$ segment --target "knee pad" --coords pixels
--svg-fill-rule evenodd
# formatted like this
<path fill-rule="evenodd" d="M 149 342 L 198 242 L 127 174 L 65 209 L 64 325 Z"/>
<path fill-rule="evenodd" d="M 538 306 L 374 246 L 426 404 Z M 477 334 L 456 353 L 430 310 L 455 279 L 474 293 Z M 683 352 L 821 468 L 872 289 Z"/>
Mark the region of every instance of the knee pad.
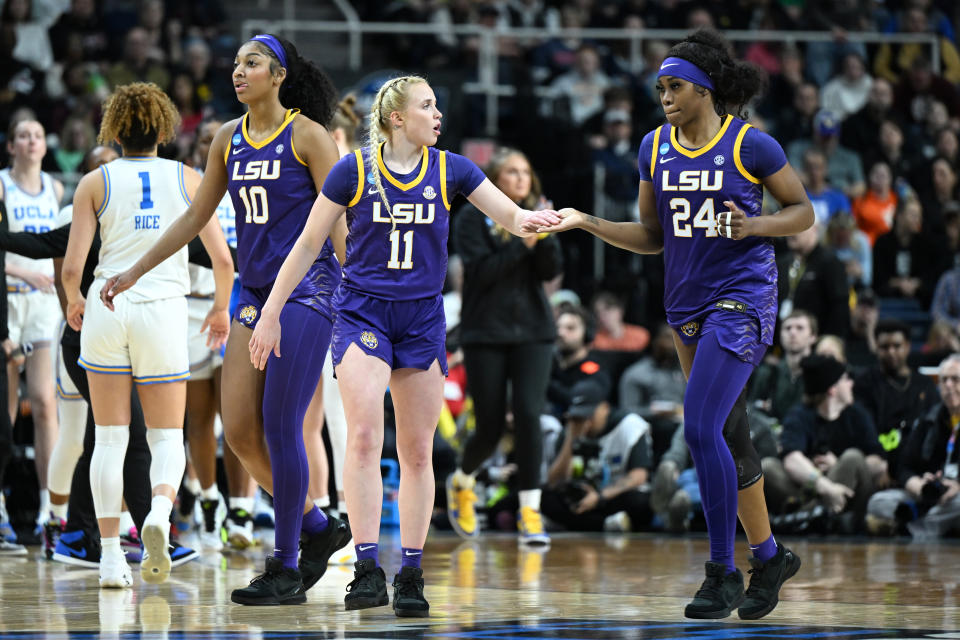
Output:
<path fill-rule="evenodd" d="M 149 472 L 151 484 L 154 488 L 160 485 L 169 485 L 176 491 L 179 487 L 185 470 L 185 452 L 183 440 L 183 431 L 179 428 L 147 428 L 146 437 L 151 453 L 151 464 Z"/>
<path fill-rule="evenodd" d="M 733 457 L 737 473 L 738 490 L 746 489 L 760 480 L 763 476 L 761 460 L 751 440 L 746 408 L 746 390 L 744 390 L 737 399 L 724 425 L 723 435 Z"/>

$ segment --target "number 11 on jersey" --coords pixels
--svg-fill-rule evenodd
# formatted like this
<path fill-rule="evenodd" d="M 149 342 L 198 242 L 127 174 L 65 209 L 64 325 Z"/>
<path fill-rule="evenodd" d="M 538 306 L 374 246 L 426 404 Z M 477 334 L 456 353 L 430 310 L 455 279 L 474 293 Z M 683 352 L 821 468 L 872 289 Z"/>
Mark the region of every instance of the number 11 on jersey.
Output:
<path fill-rule="evenodd" d="M 390 259 L 387 264 L 387 268 L 394 269 L 412 269 L 413 265 L 412 263 L 413 241 L 414 230 L 408 230 L 401 235 L 400 230 L 394 230 L 389 234 L 389 238 L 391 247 Z M 403 252 L 404 258 L 401 263 L 399 260 L 401 249 L 401 244 L 403 244 Z"/>

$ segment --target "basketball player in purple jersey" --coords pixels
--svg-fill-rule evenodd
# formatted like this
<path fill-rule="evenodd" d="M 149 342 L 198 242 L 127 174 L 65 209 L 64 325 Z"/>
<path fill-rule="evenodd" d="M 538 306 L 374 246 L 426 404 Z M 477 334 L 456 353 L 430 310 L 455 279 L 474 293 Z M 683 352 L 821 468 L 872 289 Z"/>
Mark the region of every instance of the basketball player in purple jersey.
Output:
<path fill-rule="evenodd" d="M 299 55 L 291 43 L 271 35 L 259 35 L 240 46 L 232 77 L 239 101 L 249 106 L 247 114 L 220 127 L 211 145 L 205 172 L 192 205 L 130 270 L 107 282 L 103 290 L 107 302 L 195 236 L 198 230 L 213 214 L 228 189 L 236 211 L 239 275 L 242 285 L 232 327 L 235 339 L 228 342 L 224 357 L 222 388 L 222 415 L 227 442 L 256 481 L 274 496 L 276 527 L 274 555 L 266 559 L 266 571 L 246 587 L 232 591 L 232 601 L 250 605 L 296 604 L 306 602 L 305 592 L 324 574 L 330 554 L 347 544 L 351 534 L 345 523 L 325 516 L 307 497 L 309 471 L 302 433 L 304 414 L 318 384 L 332 325 L 330 300 L 340 280 L 340 268 L 329 240 L 317 251 L 300 280 L 287 290 L 281 317 L 288 328 L 282 345 L 287 357 L 271 360 L 265 372 L 250 366 L 246 347 L 283 259 L 304 227 L 313 200 L 340 154 L 323 125 L 330 120 L 337 103 L 335 88 L 321 69 Z M 297 549 L 303 531 L 299 568 Z M 344 226 L 336 237 L 342 242 Z"/>
<path fill-rule="evenodd" d="M 383 444 L 383 396 L 389 385 L 396 413 L 398 451 L 401 470 L 399 496 L 402 566 L 394 581 L 393 611 L 400 617 L 426 617 L 430 608 L 424 596 L 420 561 L 430 522 L 434 495 L 432 444 L 443 401 L 443 379 L 446 373 L 445 330 L 441 291 L 446 271 L 450 203 L 459 193 L 503 227 L 524 237 L 537 227 L 561 221 L 554 211 L 525 211 L 496 188 L 472 162 L 460 156 L 433 148 L 440 133 L 441 116 L 433 91 L 424 79 L 406 75 L 383 84 L 373 103 L 370 119 L 370 144 L 336 163 L 314 204 L 307 225 L 285 261 L 250 342 L 251 360 L 259 369 L 271 355 L 291 357 L 283 345 L 288 324 L 279 310 L 323 248 L 330 231 L 346 210 L 348 233 L 344 276 L 334 301 L 337 311 L 332 340 L 332 357 L 340 386 L 348 427 L 344 483 L 358 561 L 344 602 L 347 610 L 387 605 L 386 577 L 377 560 L 382 491 L 379 463 Z"/>
<path fill-rule="evenodd" d="M 613 223 L 573 210 L 562 210 L 563 223 L 543 231 L 583 228 L 613 245 L 640 253 L 665 253 L 665 307 L 681 364 L 689 380 L 684 402 L 685 434 L 697 471 L 710 540 L 710 561 L 706 563 L 706 580 L 684 613 L 691 618 L 723 618 L 738 606 L 740 618 L 753 619 L 764 616 L 777 605 L 780 586 L 799 569 L 800 559 L 773 539 L 765 504 L 760 460 L 752 445 L 741 393 L 748 378 L 772 342 L 777 304 L 777 274 L 771 237 L 793 235 L 811 227 L 815 216 L 801 184 L 777 141 L 728 113 L 728 107 L 739 112 L 763 86 L 761 71 L 729 57 L 726 40 L 716 31 L 704 29 L 694 33 L 670 50 L 659 71 L 657 87 L 668 123 L 647 134 L 640 147 L 639 223 Z M 735 568 L 733 547 L 738 511 L 753 553 L 750 586 L 744 593 L 742 574 Z M 777 215 L 760 215 L 764 186 L 783 207 Z"/>

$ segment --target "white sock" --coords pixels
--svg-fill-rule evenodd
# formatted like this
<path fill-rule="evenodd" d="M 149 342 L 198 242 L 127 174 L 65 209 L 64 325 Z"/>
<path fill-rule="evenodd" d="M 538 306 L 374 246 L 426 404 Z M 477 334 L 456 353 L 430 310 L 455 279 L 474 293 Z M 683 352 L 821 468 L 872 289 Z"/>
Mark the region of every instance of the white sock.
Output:
<path fill-rule="evenodd" d="M 195 496 L 200 494 L 202 490 L 200 483 L 198 479 L 193 477 L 187 477 L 184 481 L 185 489 Z"/>
<path fill-rule="evenodd" d="M 183 476 L 186 462 L 182 428 L 147 428 L 146 437 L 151 454 L 150 477 L 151 485 L 154 489 L 161 485 L 167 485 L 175 492 L 180 486 Z"/>
<path fill-rule="evenodd" d="M 120 534 L 126 534 L 133 528 L 135 528 L 135 524 L 129 511 L 123 511 L 120 516 L 119 528 Z"/>
<path fill-rule="evenodd" d="M 112 557 L 113 558 L 117 557 L 124 558 L 124 556 L 120 544 L 120 537 L 101 537 L 102 558 Z"/>
<path fill-rule="evenodd" d="M 110 425 L 106 426 L 96 425 L 95 432 L 95 445 L 90 464 L 90 484 L 97 518 L 118 518 L 122 509 L 123 473 L 123 464 L 118 462 L 124 459 L 129 439 L 129 425 Z"/>
<path fill-rule="evenodd" d="M 331 502 L 329 495 L 318 498 L 313 501 L 315 506 L 322 509 L 330 506 Z"/>
<path fill-rule="evenodd" d="M 476 482 L 474 475 L 464 473 L 459 467 L 454 474 L 454 485 L 461 489 L 473 489 Z"/>
<path fill-rule="evenodd" d="M 232 510 L 237 509 L 241 509 L 252 515 L 255 499 L 252 497 L 229 497 L 229 508 Z"/>
<path fill-rule="evenodd" d="M 529 507 L 536 511 L 540 512 L 540 506 L 542 490 L 540 489 L 532 489 L 530 490 L 523 490 L 519 491 L 519 502 L 521 508 Z"/>
<path fill-rule="evenodd" d="M 167 497 L 163 495 L 157 495 L 152 498 L 150 515 L 155 514 L 164 519 L 169 520 L 173 505 L 172 501 Z"/>
<path fill-rule="evenodd" d="M 202 500 L 213 500 L 215 501 L 219 499 L 219 493 L 218 488 L 215 482 L 211 487 L 203 489 L 200 495 Z"/>
<path fill-rule="evenodd" d="M 68 503 L 60 504 L 55 504 L 51 503 L 49 509 L 50 513 L 55 517 L 61 520 L 65 520 L 67 516 Z"/>

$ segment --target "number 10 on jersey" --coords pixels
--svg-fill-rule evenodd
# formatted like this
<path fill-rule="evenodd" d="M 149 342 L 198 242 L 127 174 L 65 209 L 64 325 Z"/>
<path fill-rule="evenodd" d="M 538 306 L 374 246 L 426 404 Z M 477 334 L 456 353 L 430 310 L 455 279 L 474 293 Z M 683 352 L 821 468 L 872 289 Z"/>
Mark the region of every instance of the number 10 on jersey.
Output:
<path fill-rule="evenodd" d="M 268 221 L 269 215 L 269 211 L 266 188 L 260 185 L 256 185 L 249 188 L 245 186 L 241 187 L 239 191 L 239 196 L 243 203 L 245 210 L 245 223 L 264 224 Z"/>

